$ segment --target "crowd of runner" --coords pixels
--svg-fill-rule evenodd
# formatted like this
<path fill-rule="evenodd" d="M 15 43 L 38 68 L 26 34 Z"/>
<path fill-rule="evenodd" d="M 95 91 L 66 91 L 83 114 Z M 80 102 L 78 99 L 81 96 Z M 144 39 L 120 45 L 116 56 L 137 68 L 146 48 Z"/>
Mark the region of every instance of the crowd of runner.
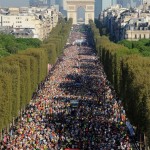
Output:
<path fill-rule="evenodd" d="M 5 150 L 62 150 L 66 148 L 72 148 L 82 150 L 131 150 L 130 140 L 127 131 L 125 123 L 126 119 L 125 112 L 120 101 L 116 96 L 115 92 L 106 78 L 103 68 L 94 52 L 94 50 L 88 46 L 82 46 L 72 45 L 64 50 L 64 55 L 59 64 L 56 65 L 55 68 L 45 83 L 45 87 L 41 90 L 38 91 L 38 95 L 31 101 L 25 112 L 23 112 L 21 119 L 15 126 L 11 128 L 10 132 L 5 134 L 3 140 L 2 140 L 0 149 Z M 77 38 L 82 36 L 82 34 L 78 32 L 72 32 L 69 39 L 73 41 Z"/>

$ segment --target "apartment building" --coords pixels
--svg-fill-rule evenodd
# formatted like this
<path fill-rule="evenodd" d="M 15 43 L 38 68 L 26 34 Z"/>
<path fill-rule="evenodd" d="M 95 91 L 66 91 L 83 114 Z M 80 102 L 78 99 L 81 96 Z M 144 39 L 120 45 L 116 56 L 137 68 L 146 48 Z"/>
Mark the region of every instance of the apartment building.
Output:
<path fill-rule="evenodd" d="M 124 39 L 131 40 L 138 40 L 143 38 L 148 39 L 150 39 L 150 11 L 149 7 L 145 7 L 145 5 L 143 5 L 142 9 L 140 8 L 130 9 L 126 8 L 122 8 L 121 5 L 118 5 L 111 7 L 100 14 L 100 20 L 103 25 L 106 26 L 109 31 L 111 38 L 116 42 Z M 148 9 L 145 9 L 146 8 Z"/>
<path fill-rule="evenodd" d="M 28 30 L 33 32 L 32 36 L 33 34 L 32 38 L 37 38 L 41 40 L 43 40 L 48 37 L 49 33 L 51 32 L 52 28 L 56 26 L 58 21 L 58 12 L 54 7 L 48 8 L 41 8 L 33 7 L 31 8 L 10 8 L 6 11 L 0 11 L 2 12 L 6 12 L 0 14 L 0 27 L 10 27 L 14 30 L 13 31 L 14 35 L 18 35 L 14 32 L 19 33 L 17 34 L 21 33 L 23 38 L 23 31 L 26 31 L 27 28 Z M 30 36 L 31 38 L 31 33 Z"/>

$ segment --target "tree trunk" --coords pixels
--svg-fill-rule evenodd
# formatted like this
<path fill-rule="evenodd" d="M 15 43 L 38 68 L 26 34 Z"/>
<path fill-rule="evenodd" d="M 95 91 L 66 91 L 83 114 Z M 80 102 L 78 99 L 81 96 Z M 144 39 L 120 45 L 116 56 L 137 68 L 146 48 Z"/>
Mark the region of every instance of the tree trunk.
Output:
<path fill-rule="evenodd" d="M 141 132 L 140 134 L 140 143 L 139 141 L 140 146 L 140 150 L 142 150 L 142 141 Z"/>
<path fill-rule="evenodd" d="M 145 150 L 150 150 L 150 149 L 147 142 L 147 138 L 144 133 L 144 140 Z"/>
<path fill-rule="evenodd" d="M 2 128 L 0 131 L 0 141 L 2 141 Z"/>

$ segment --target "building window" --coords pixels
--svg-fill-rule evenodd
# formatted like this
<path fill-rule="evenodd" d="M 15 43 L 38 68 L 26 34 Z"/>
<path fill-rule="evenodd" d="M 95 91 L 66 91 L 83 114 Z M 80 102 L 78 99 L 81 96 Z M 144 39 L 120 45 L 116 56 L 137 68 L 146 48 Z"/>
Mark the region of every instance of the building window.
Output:
<path fill-rule="evenodd" d="M 141 33 L 139 36 L 139 39 L 141 39 Z"/>
<path fill-rule="evenodd" d="M 137 39 L 137 35 L 135 33 L 135 39 Z"/>
<path fill-rule="evenodd" d="M 146 36 L 144 33 L 144 38 L 145 40 Z"/>
<path fill-rule="evenodd" d="M 21 17 L 16 17 L 16 19 L 21 19 Z"/>

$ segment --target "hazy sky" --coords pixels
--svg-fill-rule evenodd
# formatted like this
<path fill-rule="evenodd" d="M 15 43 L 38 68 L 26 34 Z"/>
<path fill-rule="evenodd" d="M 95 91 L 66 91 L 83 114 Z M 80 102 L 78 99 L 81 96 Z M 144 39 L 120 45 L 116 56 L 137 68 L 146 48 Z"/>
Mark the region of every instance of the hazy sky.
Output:
<path fill-rule="evenodd" d="M 29 6 L 29 0 L 0 0 L 0 6 L 4 7 L 17 6 L 15 7 L 25 6 Z M 102 0 L 104 4 L 104 5 L 108 5 L 109 4 L 111 0 Z M 60 1 L 62 0 L 58 0 L 56 1 Z M 51 0 L 53 1 L 55 0 Z M 98 1 L 100 0 L 96 0 Z"/>
<path fill-rule="evenodd" d="M 13 6 L 17 7 L 24 6 L 29 6 L 29 0 L 0 0 L 0 6 L 3 7 L 15 7 Z"/>

